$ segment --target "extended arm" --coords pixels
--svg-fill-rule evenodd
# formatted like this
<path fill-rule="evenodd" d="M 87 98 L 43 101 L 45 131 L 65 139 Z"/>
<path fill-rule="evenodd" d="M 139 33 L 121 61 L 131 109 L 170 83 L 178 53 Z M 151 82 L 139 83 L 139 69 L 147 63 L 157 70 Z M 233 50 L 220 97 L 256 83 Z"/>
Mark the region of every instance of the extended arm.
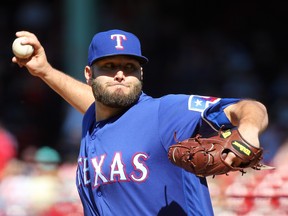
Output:
<path fill-rule="evenodd" d="M 52 67 L 47 60 L 46 54 L 44 49 L 34 34 L 26 31 L 21 31 L 16 33 L 16 37 L 25 37 L 28 39 L 22 44 L 31 44 L 34 48 L 34 52 L 32 56 L 28 59 L 21 59 L 14 57 L 12 58 L 12 62 L 17 63 L 21 67 L 25 66 L 31 75 L 36 76 L 40 78 L 57 93 L 64 99 L 72 106 L 83 114 L 94 101 L 93 93 L 90 86 Z"/>

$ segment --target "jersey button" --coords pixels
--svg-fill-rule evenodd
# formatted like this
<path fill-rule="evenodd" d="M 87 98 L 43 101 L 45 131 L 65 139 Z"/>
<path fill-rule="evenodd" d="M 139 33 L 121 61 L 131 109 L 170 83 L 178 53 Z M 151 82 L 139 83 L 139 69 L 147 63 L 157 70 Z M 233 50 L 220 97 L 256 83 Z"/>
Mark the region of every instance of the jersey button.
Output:
<path fill-rule="evenodd" d="M 101 187 L 98 187 L 97 192 L 97 196 L 100 196 L 98 197 L 102 196 L 102 192 L 100 188 Z"/>

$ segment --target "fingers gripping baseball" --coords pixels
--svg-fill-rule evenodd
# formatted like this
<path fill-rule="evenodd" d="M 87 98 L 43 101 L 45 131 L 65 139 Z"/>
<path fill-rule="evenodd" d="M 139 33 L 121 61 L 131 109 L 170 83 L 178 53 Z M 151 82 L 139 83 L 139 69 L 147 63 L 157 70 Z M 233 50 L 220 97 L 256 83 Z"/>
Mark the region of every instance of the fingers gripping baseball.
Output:
<path fill-rule="evenodd" d="M 44 76 L 43 72 L 49 71 L 50 67 L 49 63 L 47 61 L 46 54 L 44 50 L 37 37 L 32 33 L 25 31 L 18 31 L 17 33 L 16 31 L 16 36 L 15 43 L 12 44 L 12 50 L 15 56 L 12 58 L 12 62 L 17 64 L 21 67 L 25 66 L 32 75 L 37 76 Z"/>

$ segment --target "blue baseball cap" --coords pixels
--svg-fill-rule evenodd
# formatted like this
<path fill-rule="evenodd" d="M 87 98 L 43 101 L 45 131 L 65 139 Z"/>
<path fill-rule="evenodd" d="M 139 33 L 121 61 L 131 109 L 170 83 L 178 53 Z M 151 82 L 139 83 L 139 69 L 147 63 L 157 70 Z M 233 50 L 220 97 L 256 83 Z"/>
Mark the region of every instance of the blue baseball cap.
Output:
<path fill-rule="evenodd" d="M 91 66 L 95 61 L 106 57 L 118 55 L 125 55 L 130 56 L 138 60 L 140 63 L 142 65 L 148 62 L 147 58 L 141 54 L 141 45 L 139 40 L 134 34 L 121 30 L 116 29 L 102 32 L 95 34 L 89 46 L 88 55 L 88 65 Z"/>

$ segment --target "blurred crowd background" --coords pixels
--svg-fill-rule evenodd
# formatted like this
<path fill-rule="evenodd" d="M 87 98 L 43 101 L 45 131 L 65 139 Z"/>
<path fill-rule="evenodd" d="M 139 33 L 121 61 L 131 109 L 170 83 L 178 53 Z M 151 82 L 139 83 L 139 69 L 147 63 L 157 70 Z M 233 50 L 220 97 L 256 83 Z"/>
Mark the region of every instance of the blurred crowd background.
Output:
<path fill-rule="evenodd" d="M 288 160 L 286 159 L 288 131 L 288 44 L 286 27 L 288 23 L 288 3 L 284 1 L 261 2 L 257 1 L 195 1 L 125 0 L 121 1 L 109 0 L 20 0 L 1 1 L 0 14 L 0 121 L 1 125 L 0 136 L 0 216 L 39 216 L 82 215 L 81 208 L 74 184 L 75 170 L 80 138 L 82 115 L 72 108 L 39 79 L 31 76 L 25 68 L 20 68 L 11 62 L 13 56 L 11 48 L 17 30 L 27 30 L 35 33 L 44 47 L 49 61 L 52 65 L 84 82 L 83 70 L 87 62 L 87 52 L 90 41 L 96 32 L 117 28 L 135 33 L 141 41 L 143 54 L 149 58 L 149 63 L 144 68 L 144 92 L 156 97 L 170 93 L 197 94 L 224 97 L 247 97 L 259 100 L 267 106 L 270 118 L 270 124 L 267 130 L 261 137 L 262 145 L 265 149 L 264 162 L 277 167 L 276 171 L 260 171 L 247 176 L 234 175 L 215 178 L 210 181 L 213 200 L 217 215 L 288 215 L 288 194 L 282 193 L 287 187 Z M 254 190 L 259 184 L 271 192 L 264 194 L 242 192 Z M 236 203 L 246 208 L 237 208 L 228 204 Z M 266 204 L 271 208 L 265 209 L 258 206 Z M 256 202 L 255 197 L 264 199 Z M 271 213 L 277 207 L 280 211 Z M 238 190 L 231 191 L 234 185 Z"/>

